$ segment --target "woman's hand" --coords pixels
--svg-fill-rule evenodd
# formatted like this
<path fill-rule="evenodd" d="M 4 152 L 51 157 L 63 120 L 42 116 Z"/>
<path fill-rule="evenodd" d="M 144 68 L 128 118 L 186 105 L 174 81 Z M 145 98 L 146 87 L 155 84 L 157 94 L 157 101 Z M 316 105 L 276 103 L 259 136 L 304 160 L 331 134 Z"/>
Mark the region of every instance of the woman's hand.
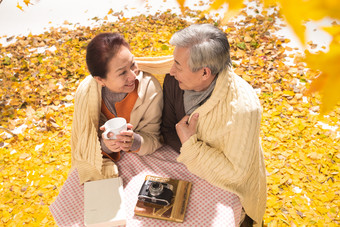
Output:
<path fill-rule="evenodd" d="M 117 142 L 117 139 L 105 139 L 102 133 L 102 140 L 106 147 L 112 152 L 119 152 L 121 151 L 120 146 Z M 107 138 L 112 138 L 110 137 L 114 136 L 114 133 L 110 132 L 109 132 L 107 136 L 109 137 Z M 103 126 L 101 126 L 100 129 L 101 131 L 105 131 L 105 127 Z"/>
<path fill-rule="evenodd" d="M 116 135 L 117 140 L 116 138 L 117 145 L 119 145 L 120 149 L 124 151 L 130 151 L 131 148 L 133 143 L 133 135 L 134 133 L 132 129 L 134 127 L 130 124 L 127 124 L 127 130 L 125 131 L 120 131 L 122 132 L 118 135 Z"/>
<path fill-rule="evenodd" d="M 127 130 L 125 131 L 121 131 L 120 134 L 116 135 L 116 139 L 105 139 L 102 134 L 102 139 L 106 147 L 112 151 L 113 152 L 120 152 L 121 150 L 126 151 L 130 151 L 131 147 L 133 143 L 133 133 L 132 128 L 134 127 L 130 124 L 127 124 Z M 108 138 L 112 137 L 114 134 L 111 132 L 108 133 Z M 103 126 L 99 128 L 101 129 L 99 130 L 105 131 L 105 127 Z"/>

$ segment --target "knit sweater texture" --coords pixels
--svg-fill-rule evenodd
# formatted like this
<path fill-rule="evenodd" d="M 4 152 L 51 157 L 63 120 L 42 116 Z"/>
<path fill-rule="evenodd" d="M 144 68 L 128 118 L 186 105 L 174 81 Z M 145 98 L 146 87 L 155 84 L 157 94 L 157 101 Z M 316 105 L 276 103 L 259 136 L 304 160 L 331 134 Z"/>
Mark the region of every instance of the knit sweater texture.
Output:
<path fill-rule="evenodd" d="M 184 163 L 191 172 L 216 186 L 234 193 L 238 195 L 245 211 L 256 223 L 257 225 L 261 226 L 266 204 L 266 177 L 264 160 L 259 136 L 260 132 L 261 112 L 261 108 L 259 100 L 255 92 L 249 84 L 230 70 L 225 70 L 218 75 L 215 88 L 208 100 L 191 114 L 199 113 L 199 117 L 197 127 L 197 132 L 192 136 L 181 146 L 178 161 Z M 166 102 L 170 100 L 164 96 L 165 104 L 163 115 L 163 120 L 167 118 L 165 110 L 169 108 Z M 172 100 L 174 107 L 180 107 L 179 112 L 183 112 L 181 104 L 177 106 L 178 100 Z M 173 98 L 177 94 L 166 94 Z M 167 89 L 172 91 L 176 92 L 176 89 Z M 164 83 L 164 90 L 168 84 Z M 173 111 L 178 112 L 175 108 Z"/>

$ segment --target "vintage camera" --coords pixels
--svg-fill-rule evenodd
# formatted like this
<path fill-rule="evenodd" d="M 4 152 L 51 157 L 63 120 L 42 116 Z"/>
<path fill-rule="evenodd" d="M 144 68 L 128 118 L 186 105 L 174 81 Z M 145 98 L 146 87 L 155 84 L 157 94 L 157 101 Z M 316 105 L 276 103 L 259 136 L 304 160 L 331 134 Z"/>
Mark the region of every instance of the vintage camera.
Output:
<path fill-rule="evenodd" d="M 138 196 L 138 200 L 142 201 L 150 205 L 162 206 L 166 206 L 171 204 L 171 201 L 173 197 L 173 185 L 166 183 L 155 181 L 150 180 L 146 180 L 142 186 Z"/>

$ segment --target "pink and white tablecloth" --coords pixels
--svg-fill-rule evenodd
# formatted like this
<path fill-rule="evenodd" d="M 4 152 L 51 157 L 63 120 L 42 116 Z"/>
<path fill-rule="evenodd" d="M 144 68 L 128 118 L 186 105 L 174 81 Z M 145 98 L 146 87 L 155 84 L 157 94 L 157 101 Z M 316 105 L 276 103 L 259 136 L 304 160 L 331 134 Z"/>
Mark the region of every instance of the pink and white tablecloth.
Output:
<path fill-rule="evenodd" d="M 238 196 L 232 193 L 213 186 L 206 181 L 189 172 L 184 165 L 176 161 L 178 154 L 168 146 L 163 146 L 151 155 L 143 156 L 139 156 L 133 153 L 124 153 L 117 164 L 123 181 L 126 203 L 127 222 L 126 226 L 210 226 L 238 226 L 240 219 L 242 207 Z M 180 223 L 165 221 L 156 219 L 134 216 L 134 208 L 137 201 L 137 196 L 144 181 L 146 175 L 150 175 L 174 178 L 189 181 L 193 183 L 186 214 L 184 222 Z M 59 194 L 54 203 L 50 204 L 50 210 L 58 226 L 84 226 L 83 207 L 84 209 L 84 191 L 83 185 L 79 185 L 78 171 L 74 170 L 68 177 Z"/>

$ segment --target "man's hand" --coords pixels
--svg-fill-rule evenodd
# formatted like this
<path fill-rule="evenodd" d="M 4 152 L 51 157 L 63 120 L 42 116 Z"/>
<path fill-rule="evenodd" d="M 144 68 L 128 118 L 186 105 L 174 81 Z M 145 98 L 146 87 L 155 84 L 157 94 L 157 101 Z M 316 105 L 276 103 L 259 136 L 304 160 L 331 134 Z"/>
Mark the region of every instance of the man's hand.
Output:
<path fill-rule="evenodd" d="M 188 115 L 183 117 L 176 125 L 176 128 L 177 134 L 182 144 L 187 141 L 190 137 L 196 133 L 196 128 L 198 120 L 199 114 L 197 113 L 195 113 L 190 120 L 188 123 L 189 117 Z"/>

